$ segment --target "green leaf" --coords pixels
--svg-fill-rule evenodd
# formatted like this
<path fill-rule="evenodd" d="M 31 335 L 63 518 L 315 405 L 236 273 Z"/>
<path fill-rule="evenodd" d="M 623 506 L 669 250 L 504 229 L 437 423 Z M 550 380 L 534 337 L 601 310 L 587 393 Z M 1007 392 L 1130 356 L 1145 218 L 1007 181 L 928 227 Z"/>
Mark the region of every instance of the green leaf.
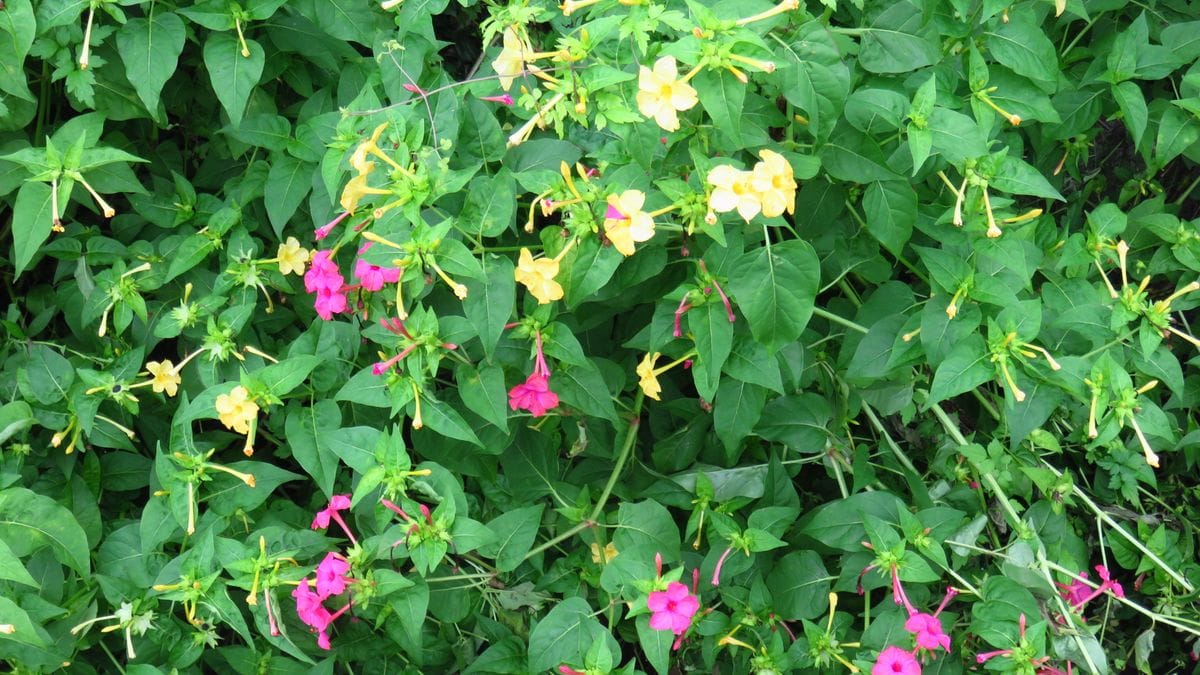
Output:
<path fill-rule="evenodd" d="M 997 21 L 995 29 L 985 32 L 987 49 L 995 59 L 1016 73 L 1029 78 L 1049 92 L 1055 91 L 1058 74 L 1058 55 L 1055 47 L 1035 20 L 1029 11 L 1016 11 L 1008 13 L 1008 22 Z"/>
<path fill-rule="evenodd" d="M 921 9 L 908 2 L 898 2 L 890 5 L 878 15 L 862 36 L 859 64 L 866 71 L 876 73 L 902 73 L 914 71 L 936 63 L 941 54 L 933 27 L 923 21 Z"/>
<path fill-rule="evenodd" d="M 251 91 L 259 82 L 265 62 L 264 51 L 258 43 L 250 39 L 245 40 L 251 55 L 243 57 L 238 40 L 230 33 L 212 33 L 204 43 L 203 56 L 213 90 L 233 125 L 239 124 L 244 114 Z"/>
<path fill-rule="evenodd" d="M 36 624 L 31 619 L 26 611 L 8 597 L 0 596 L 0 615 L 5 616 L 5 623 L 12 627 L 11 631 L 4 634 L 2 640 L 11 640 L 38 647 L 45 645 L 45 641 L 42 637 L 40 621 Z M 9 655 L 5 653 L 5 658 L 10 659 Z"/>
<path fill-rule="evenodd" d="M 67 359 L 55 351 L 43 345 L 36 345 L 29 350 L 29 361 L 21 373 L 19 382 L 23 393 L 37 402 L 48 405 L 65 399 L 75 378 L 75 369 Z"/>
<path fill-rule="evenodd" d="M 276 397 L 283 397 L 305 381 L 313 370 L 322 363 L 322 359 L 316 356 L 304 355 L 287 358 L 276 364 L 272 364 L 254 372 L 252 378 L 263 385 Z"/>
<path fill-rule="evenodd" d="M 264 194 L 264 201 L 269 219 L 277 238 L 282 240 L 285 226 L 299 207 L 311 189 L 314 166 L 285 154 L 275 154 L 267 178 Z"/>
<path fill-rule="evenodd" d="M 842 61 L 841 54 L 831 32 L 819 21 L 805 23 L 798 31 L 795 40 L 786 48 L 784 61 L 779 68 L 780 87 L 786 99 L 805 114 L 808 121 L 807 130 L 818 140 L 826 140 L 833 129 L 849 92 L 851 84 L 850 70 Z"/>
<path fill-rule="evenodd" d="M 969 159 L 977 158 L 988 153 L 987 140 L 975 120 L 963 114 L 936 106 L 929 120 L 929 129 L 932 134 L 932 148 L 951 163 L 960 164 Z"/>
<path fill-rule="evenodd" d="M 289 410 L 285 425 L 285 434 L 293 456 L 327 498 L 332 496 L 337 467 L 337 455 L 330 448 L 329 438 L 336 434 L 341 424 L 341 415 L 335 402 L 328 400 L 321 400 L 311 407 L 296 407 Z"/>
<path fill-rule="evenodd" d="M 327 434 L 325 439 L 329 447 L 342 461 L 346 465 L 360 474 L 365 474 L 373 467 L 377 466 L 375 449 L 383 433 L 380 429 L 363 426 L 357 426 L 339 429 L 333 433 Z M 402 447 L 395 452 L 404 453 Z"/>
<path fill-rule="evenodd" d="M 24 61 L 35 38 L 37 28 L 33 10 L 29 0 L 17 0 L 7 3 L 4 10 L 0 12 L 0 52 L 3 56 L 0 60 L 0 91 L 32 102 L 35 98 L 28 89 L 24 67 Z M 4 113 L 0 113 L 0 118 L 6 117 Z"/>
<path fill-rule="evenodd" d="M 1064 197 L 1053 187 L 1041 172 L 1018 157 L 1010 155 L 1005 157 L 1004 161 L 999 170 L 991 179 L 990 186 L 997 190 L 1011 194 L 1034 196 L 1065 201 Z"/>
<path fill-rule="evenodd" d="M 828 502 L 811 511 L 801 520 L 800 532 L 823 545 L 849 552 L 863 551 L 862 542 L 866 535 L 865 519 L 881 522 L 896 522 L 898 509 L 907 508 L 899 498 L 889 492 L 877 491 L 859 493 L 844 499 Z"/>
<path fill-rule="evenodd" d="M 459 389 L 459 393 L 468 408 L 501 429 L 507 429 L 507 398 L 503 370 L 498 366 L 482 363 L 477 370 L 465 364 L 460 364 L 456 370 L 456 379 Z"/>
<path fill-rule="evenodd" d="M 741 124 L 747 87 L 731 74 L 723 70 L 704 69 L 691 80 L 701 104 L 710 116 L 715 126 L 725 134 L 727 142 L 733 144 L 729 147 L 739 147 L 742 141 Z"/>
<path fill-rule="evenodd" d="M 50 546 L 56 559 L 86 577 L 90 572 L 90 558 L 87 538 L 71 511 L 49 498 L 22 487 L 11 487 L 0 492 L 0 539 L 9 545 L 11 553 L 19 557 L 25 557 L 46 546 Z"/>
<path fill-rule="evenodd" d="M 868 231 L 886 248 L 896 256 L 900 256 L 911 235 L 917 214 L 917 194 L 908 181 L 873 182 L 867 189 L 863 203 Z"/>
<path fill-rule="evenodd" d="M 506 324 L 512 315 L 515 301 L 515 286 L 514 267 L 510 258 L 499 256 L 493 254 L 482 256 L 479 261 L 483 269 L 483 279 L 464 278 L 464 282 L 468 289 L 468 294 L 463 303 L 464 313 L 478 335 L 485 354 L 490 358 L 494 352 Z"/>
<path fill-rule="evenodd" d="M 714 405 L 714 424 L 718 436 L 726 448 L 727 456 L 731 456 L 758 422 L 763 411 L 767 391 L 762 387 L 726 377 L 718 388 Z"/>
<path fill-rule="evenodd" d="M 151 115 L 156 115 L 163 86 L 175 72 L 179 58 L 184 48 L 186 33 L 184 22 L 177 15 L 170 12 L 150 12 L 150 19 L 138 18 L 128 21 L 116 34 L 117 49 L 125 66 L 126 76 Z"/>
<path fill-rule="evenodd" d="M 482 447 L 482 444 L 470 426 L 453 407 L 433 398 L 422 392 L 422 416 L 424 424 L 428 426 L 430 431 Z"/>
<path fill-rule="evenodd" d="M 798 338 L 811 316 L 820 278 L 820 263 L 811 245 L 801 240 L 790 240 L 745 253 L 734 270 L 729 284 L 737 303 L 748 322 L 755 338 L 772 353 Z"/>
<path fill-rule="evenodd" d="M 828 402 L 820 396 L 810 393 L 801 393 L 775 398 L 766 406 L 755 431 L 765 439 L 782 443 L 792 450 L 804 454 L 816 454 L 824 451 L 829 437 L 828 425 L 833 415 Z"/>
<path fill-rule="evenodd" d="M 992 380 L 995 370 L 989 361 L 981 340 L 977 339 L 960 342 L 951 351 L 944 361 L 938 366 L 930 389 L 928 401 L 929 405 L 966 392 Z"/>
<path fill-rule="evenodd" d="M 589 415 L 617 422 L 616 410 L 609 389 L 599 371 L 592 363 L 588 362 L 586 366 L 560 366 L 554 373 L 551 379 L 551 387 L 559 396 L 562 402 L 576 408 Z"/>
<path fill-rule="evenodd" d="M 1200 138 L 1200 123 L 1194 116 L 1175 106 L 1171 106 L 1164 111 L 1159 127 L 1155 149 L 1155 158 L 1159 167 L 1164 166 L 1173 159 L 1194 145 Z"/>
<path fill-rule="evenodd" d="M 620 555 L 625 555 L 645 561 L 651 567 L 656 552 L 668 563 L 680 560 L 680 533 L 669 511 L 655 500 L 645 500 L 638 502 L 625 502 L 618 508 L 616 529 L 613 533 L 613 543 Z"/>
<path fill-rule="evenodd" d="M 11 549 L 4 541 L 0 539 L 0 579 L 9 580 L 29 586 L 40 590 L 40 586 L 28 572 L 25 567 Z"/>
<path fill-rule="evenodd" d="M 338 401 L 346 401 L 379 408 L 391 408 L 387 376 L 374 375 L 371 367 L 367 367 L 354 375 L 340 388 L 333 400 Z"/>
<path fill-rule="evenodd" d="M 12 219 L 13 255 L 16 273 L 18 277 L 27 267 L 37 254 L 39 249 L 51 233 L 54 216 L 51 212 L 52 203 L 50 186 L 40 182 L 26 182 L 19 189 L 13 209 Z"/>
<path fill-rule="evenodd" d="M 851 128 L 840 126 L 834 135 L 834 139 L 822 146 L 819 151 L 822 166 L 831 177 L 840 180 L 857 183 L 894 180 L 900 177 L 888 167 L 879 144 L 873 139 Z"/>
<path fill-rule="evenodd" d="M 479 555 L 496 560 L 497 571 L 508 572 L 516 569 L 530 550 L 535 540 L 542 519 L 543 505 L 538 504 L 508 511 L 487 523 L 487 528 L 496 536 L 493 541 L 479 548 Z"/>
<path fill-rule="evenodd" d="M 4 444 L 12 437 L 30 427 L 35 421 L 32 409 L 27 402 L 18 400 L 0 406 L 0 444 Z"/>
<path fill-rule="evenodd" d="M 688 327 L 694 339 L 698 355 L 692 366 L 693 375 L 699 396 L 712 401 L 717 389 L 723 366 L 732 348 L 733 326 L 722 304 L 713 299 L 687 312 Z"/>
<path fill-rule="evenodd" d="M 593 615 L 593 611 L 585 599 L 573 596 L 554 606 L 547 615 L 538 622 L 529 635 L 528 649 L 530 670 L 534 672 L 544 672 L 565 663 L 581 664 L 594 641 L 609 634 Z"/>
<path fill-rule="evenodd" d="M 470 183 L 465 202 L 456 222 L 457 227 L 466 234 L 473 237 L 496 237 L 512 228 L 516 207 L 514 196 L 517 192 L 516 183 L 509 172 L 503 171 L 493 176 L 478 176 Z"/>
<path fill-rule="evenodd" d="M 651 666 L 658 675 L 666 675 L 670 674 L 669 661 L 671 649 L 676 638 L 673 632 L 669 630 L 655 630 L 649 626 L 650 617 L 646 614 L 637 617 L 635 622 L 639 643 Z"/>
<path fill-rule="evenodd" d="M 767 579 L 768 586 L 772 589 L 772 609 L 782 618 L 788 620 L 812 620 L 827 613 L 830 583 L 835 577 L 830 576 L 817 552 L 809 550 L 791 552 L 779 559 Z"/>

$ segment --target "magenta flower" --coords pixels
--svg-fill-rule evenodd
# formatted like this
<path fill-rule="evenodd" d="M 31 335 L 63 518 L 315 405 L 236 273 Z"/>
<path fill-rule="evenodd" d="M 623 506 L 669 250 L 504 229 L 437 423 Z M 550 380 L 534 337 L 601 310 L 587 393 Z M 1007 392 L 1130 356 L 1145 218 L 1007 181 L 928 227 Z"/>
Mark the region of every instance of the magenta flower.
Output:
<path fill-rule="evenodd" d="M 1071 606 L 1084 604 L 1091 593 L 1092 589 L 1084 580 L 1088 579 L 1090 575 L 1085 571 L 1081 571 L 1076 579 L 1069 584 L 1057 583 L 1060 589 L 1060 594 Z"/>
<path fill-rule="evenodd" d="M 919 612 L 910 616 L 905 625 L 906 630 L 915 634 L 917 647 L 931 651 L 936 650 L 940 645 L 946 652 L 950 652 L 950 638 L 944 633 L 940 620 L 934 615 Z"/>
<path fill-rule="evenodd" d="M 322 599 L 341 594 L 345 591 L 347 584 L 351 580 L 347 575 L 350 569 L 349 563 L 335 553 L 329 552 L 316 569 L 316 583 L 317 595 Z"/>
<path fill-rule="evenodd" d="M 495 96 L 484 96 L 480 97 L 480 100 L 499 103 L 507 106 L 511 106 L 515 103 L 510 94 L 504 93 L 506 94 Z"/>
<path fill-rule="evenodd" d="M 362 288 L 368 291 L 380 291 L 385 283 L 397 283 L 403 270 L 396 268 L 384 267 L 372 264 L 359 257 L 355 264 L 354 275 L 360 279 Z M 368 242 L 359 249 L 359 255 L 364 254 L 373 244 Z"/>
<path fill-rule="evenodd" d="M 334 495 L 326 508 L 321 510 L 316 513 L 311 525 L 312 529 L 327 529 L 331 521 L 338 523 L 353 544 L 357 546 L 357 541 L 349 528 L 341 516 L 339 512 L 350 508 L 351 502 L 350 495 Z"/>
<path fill-rule="evenodd" d="M 950 653 L 950 638 L 943 630 L 942 625 L 938 617 L 950 600 L 957 595 L 958 591 L 951 586 L 947 592 L 940 604 L 932 614 L 920 612 L 910 611 L 910 615 L 905 624 L 905 629 L 915 634 L 917 650 L 935 651 L 939 647 Z"/>
<path fill-rule="evenodd" d="M 515 410 L 521 409 L 529 411 L 533 417 L 538 417 L 545 415 L 547 411 L 558 406 L 559 399 L 556 393 L 550 390 L 547 377 L 535 372 L 530 374 L 526 381 L 513 387 L 508 393 L 510 409 Z"/>
<path fill-rule="evenodd" d="M 550 389 L 548 383 L 551 373 L 545 360 L 540 332 L 535 334 L 536 344 L 536 353 L 533 371 L 524 383 L 514 386 L 509 392 L 509 404 L 511 410 L 523 409 L 528 411 L 535 417 L 543 416 L 547 411 L 558 406 L 559 400 L 557 394 Z"/>
<path fill-rule="evenodd" d="M 314 304 L 314 308 L 319 316 L 324 320 L 331 320 L 334 314 L 345 312 L 348 308 L 348 301 L 345 293 L 323 290 L 318 290 Z"/>
<path fill-rule="evenodd" d="M 296 601 L 297 616 L 318 635 L 317 642 L 320 648 L 326 650 L 332 649 L 327 630 L 330 624 L 350 608 L 349 603 L 341 609 L 332 614 L 324 607 L 320 596 L 312 592 L 309 581 L 306 577 L 297 587 L 292 594 Z"/>
<path fill-rule="evenodd" d="M 315 293 L 321 290 L 334 292 L 339 291 L 345 282 L 335 261 L 331 260 L 332 250 L 319 250 L 314 253 L 308 270 L 304 276 L 305 288 L 308 293 Z"/>
<path fill-rule="evenodd" d="M 656 591 L 649 594 L 646 604 L 652 613 L 649 624 L 652 629 L 659 630 L 670 630 L 677 635 L 682 635 L 689 627 L 693 617 L 699 608 L 698 598 L 689 591 L 686 585 L 678 582 L 670 582 L 666 591 Z"/>
<path fill-rule="evenodd" d="M 336 226 L 343 220 L 350 215 L 350 211 L 344 211 L 328 223 L 314 231 L 314 238 L 318 241 L 322 240 L 327 237 Z"/>
<path fill-rule="evenodd" d="M 913 654 L 894 645 L 888 647 L 881 652 L 875 664 L 872 668 L 871 675 L 921 675 L 922 670 L 920 665 Z"/>

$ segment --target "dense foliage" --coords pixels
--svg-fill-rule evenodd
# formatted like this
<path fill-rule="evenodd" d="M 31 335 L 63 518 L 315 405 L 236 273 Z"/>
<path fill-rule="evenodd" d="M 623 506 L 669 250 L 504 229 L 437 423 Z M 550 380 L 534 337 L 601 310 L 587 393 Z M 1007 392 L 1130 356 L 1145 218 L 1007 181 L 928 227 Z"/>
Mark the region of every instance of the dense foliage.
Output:
<path fill-rule="evenodd" d="M 1035 673 L 1183 672 L 1199 652 L 1196 466 L 1200 458 L 1198 346 L 1189 326 L 1200 290 L 1200 24 L 1195 3 L 1112 0 L 720 0 L 456 0 L 2 0 L 0 7 L 0 274 L 0 661 L 17 672 L 299 672 L 638 673 L 712 672 Z"/>

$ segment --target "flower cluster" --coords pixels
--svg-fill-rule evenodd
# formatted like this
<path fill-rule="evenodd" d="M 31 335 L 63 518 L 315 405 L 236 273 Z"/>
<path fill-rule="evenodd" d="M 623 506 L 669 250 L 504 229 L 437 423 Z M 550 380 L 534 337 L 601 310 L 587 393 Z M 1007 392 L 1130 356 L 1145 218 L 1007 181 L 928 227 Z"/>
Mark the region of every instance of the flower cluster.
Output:
<path fill-rule="evenodd" d="M 758 152 L 762 160 L 758 162 L 748 171 L 735 169 L 732 165 L 718 165 L 708 172 L 707 181 L 713 188 L 708 201 L 709 208 L 715 212 L 724 213 L 736 210 L 747 223 L 760 213 L 766 217 L 779 217 L 785 212 L 792 214 L 795 209 L 796 184 L 791 164 L 781 155 L 766 148 Z"/>
<path fill-rule="evenodd" d="M 313 255 L 310 269 L 304 275 L 305 288 L 308 293 L 315 294 L 314 308 L 322 319 L 329 320 L 336 314 L 344 312 L 349 308 L 345 288 L 345 280 L 340 271 L 336 262 L 332 260 L 333 250 L 318 250 Z"/>
<path fill-rule="evenodd" d="M 1071 584 L 1058 583 L 1060 594 L 1067 602 L 1073 611 L 1080 613 L 1087 603 L 1106 592 L 1111 592 L 1116 598 L 1124 598 L 1125 594 L 1122 585 L 1111 577 L 1110 571 L 1103 565 L 1095 565 L 1095 569 L 1101 581 L 1100 586 L 1094 586 L 1087 581 L 1088 573 L 1083 570 Z"/>
<path fill-rule="evenodd" d="M 323 605 L 329 598 L 343 594 L 354 579 L 349 576 L 351 567 L 349 560 L 335 552 L 329 551 L 315 570 L 315 590 L 307 577 L 302 579 L 292 594 L 296 602 L 296 612 L 301 621 L 317 634 L 317 644 L 321 649 L 329 650 L 331 646 L 328 629 L 336 619 L 350 609 L 352 603 L 348 602 L 335 612 L 331 612 Z M 350 495 L 334 495 L 326 508 L 317 512 L 312 522 L 312 529 L 326 529 L 332 521 L 337 523 L 350 540 L 353 547 L 357 549 L 357 540 L 339 512 L 349 509 L 351 502 Z"/>
<path fill-rule="evenodd" d="M 909 600 L 900 580 L 898 566 L 892 562 L 890 570 L 894 603 L 904 607 L 909 615 L 903 627 L 914 636 L 915 644 L 910 651 L 895 645 L 889 646 L 881 652 L 872 670 L 872 675 L 880 675 L 898 673 L 906 675 L 921 675 L 921 666 L 917 659 L 918 655 L 933 655 L 940 649 L 950 654 L 952 641 L 944 629 L 939 617 L 946 606 L 959 592 L 954 588 L 948 588 L 946 594 L 934 612 L 930 613 L 919 611 Z"/>

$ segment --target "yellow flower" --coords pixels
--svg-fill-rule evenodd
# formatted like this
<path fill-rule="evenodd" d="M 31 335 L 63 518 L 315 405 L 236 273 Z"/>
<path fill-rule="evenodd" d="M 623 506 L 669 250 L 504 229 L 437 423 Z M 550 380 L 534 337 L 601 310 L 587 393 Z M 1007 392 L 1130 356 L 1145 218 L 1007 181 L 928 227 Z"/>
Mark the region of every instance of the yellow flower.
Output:
<path fill-rule="evenodd" d="M 344 210 L 353 213 L 362 199 L 366 196 L 372 194 L 391 194 L 386 190 L 370 187 L 367 183 L 370 171 L 374 169 L 374 162 L 367 161 L 363 164 L 366 168 L 365 172 L 361 172 L 349 181 L 346 185 L 341 196 L 340 203 Z"/>
<path fill-rule="evenodd" d="M 645 200 L 645 194 L 637 190 L 628 190 L 619 195 L 609 195 L 607 200 L 608 208 L 604 224 L 606 235 L 620 253 L 625 256 L 633 255 L 635 251 L 634 243 L 647 241 L 655 235 L 654 219 L 647 213 L 641 210 Z"/>
<path fill-rule="evenodd" d="M 518 265 L 515 271 L 515 280 L 526 286 L 531 294 L 538 300 L 539 304 L 548 304 L 563 297 L 563 290 L 560 284 L 553 279 L 559 273 L 559 264 L 558 259 L 542 258 L 535 261 L 527 248 L 520 249 Z"/>
<path fill-rule="evenodd" d="M 735 210 L 748 222 L 763 209 L 759 197 L 751 184 L 752 172 L 739 170 L 727 165 L 720 165 L 709 171 L 706 181 L 715 188 L 709 198 L 709 207 L 714 211 L 723 213 Z"/>
<path fill-rule="evenodd" d="M 639 385 L 646 396 L 656 400 L 660 400 L 661 386 L 657 379 L 657 373 L 654 368 L 655 363 L 660 355 L 659 351 L 646 355 L 636 368 L 636 373 L 639 377 Z"/>
<path fill-rule="evenodd" d="M 378 141 L 389 122 L 384 122 L 377 126 L 369 139 L 360 143 L 356 148 L 349 161 L 350 165 L 361 175 L 369 174 L 374 168 L 374 163 L 367 159 L 367 155 L 375 155 L 384 159 L 390 163 L 392 159 L 378 147 Z"/>
<path fill-rule="evenodd" d="M 794 213 L 796 186 L 791 165 L 783 156 L 770 150 L 765 149 L 760 151 L 761 160 L 753 167 L 750 184 L 760 203 L 763 215 L 767 217 L 781 216 L 785 211 L 790 214 Z"/>
<path fill-rule="evenodd" d="M 254 401 L 249 399 L 249 392 L 242 386 L 237 386 L 228 393 L 220 395 L 216 398 L 215 405 L 220 421 L 227 427 L 238 433 L 249 434 L 249 423 L 255 419 L 260 408 Z"/>
<path fill-rule="evenodd" d="M 676 62 L 673 56 L 665 56 L 656 60 L 653 70 L 641 65 L 639 75 L 639 89 L 636 99 L 639 111 L 645 116 L 654 118 L 658 125 L 666 131 L 674 131 L 680 128 L 676 112 L 691 109 L 698 101 L 696 91 L 686 81 L 679 79 Z"/>
<path fill-rule="evenodd" d="M 147 362 L 146 369 L 152 377 L 152 390 L 156 393 L 165 393 L 170 397 L 174 397 L 177 393 L 181 378 L 173 364 L 169 359 L 165 359 L 161 362 Z"/>
<path fill-rule="evenodd" d="M 590 547 L 593 562 L 597 564 L 611 562 L 619 553 L 613 542 L 608 542 L 602 553 L 597 543 L 592 543 Z"/>
<path fill-rule="evenodd" d="M 293 236 L 289 236 L 285 242 L 278 247 L 277 260 L 280 271 L 283 275 L 294 273 L 298 275 L 303 275 L 310 255 L 309 251 L 301 247 L 297 239 Z"/>
<path fill-rule="evenodd" d="M 504 91 L 508 91 L 516 77 L 522 73 L 525 67 L 526 53 L 531 51 L 518 34 L 514 27 L 508 26 L 503 33 L 503 48 L 498 57 L 492 62 L 492 66 L 499 77 L 499 83 Z"/>

